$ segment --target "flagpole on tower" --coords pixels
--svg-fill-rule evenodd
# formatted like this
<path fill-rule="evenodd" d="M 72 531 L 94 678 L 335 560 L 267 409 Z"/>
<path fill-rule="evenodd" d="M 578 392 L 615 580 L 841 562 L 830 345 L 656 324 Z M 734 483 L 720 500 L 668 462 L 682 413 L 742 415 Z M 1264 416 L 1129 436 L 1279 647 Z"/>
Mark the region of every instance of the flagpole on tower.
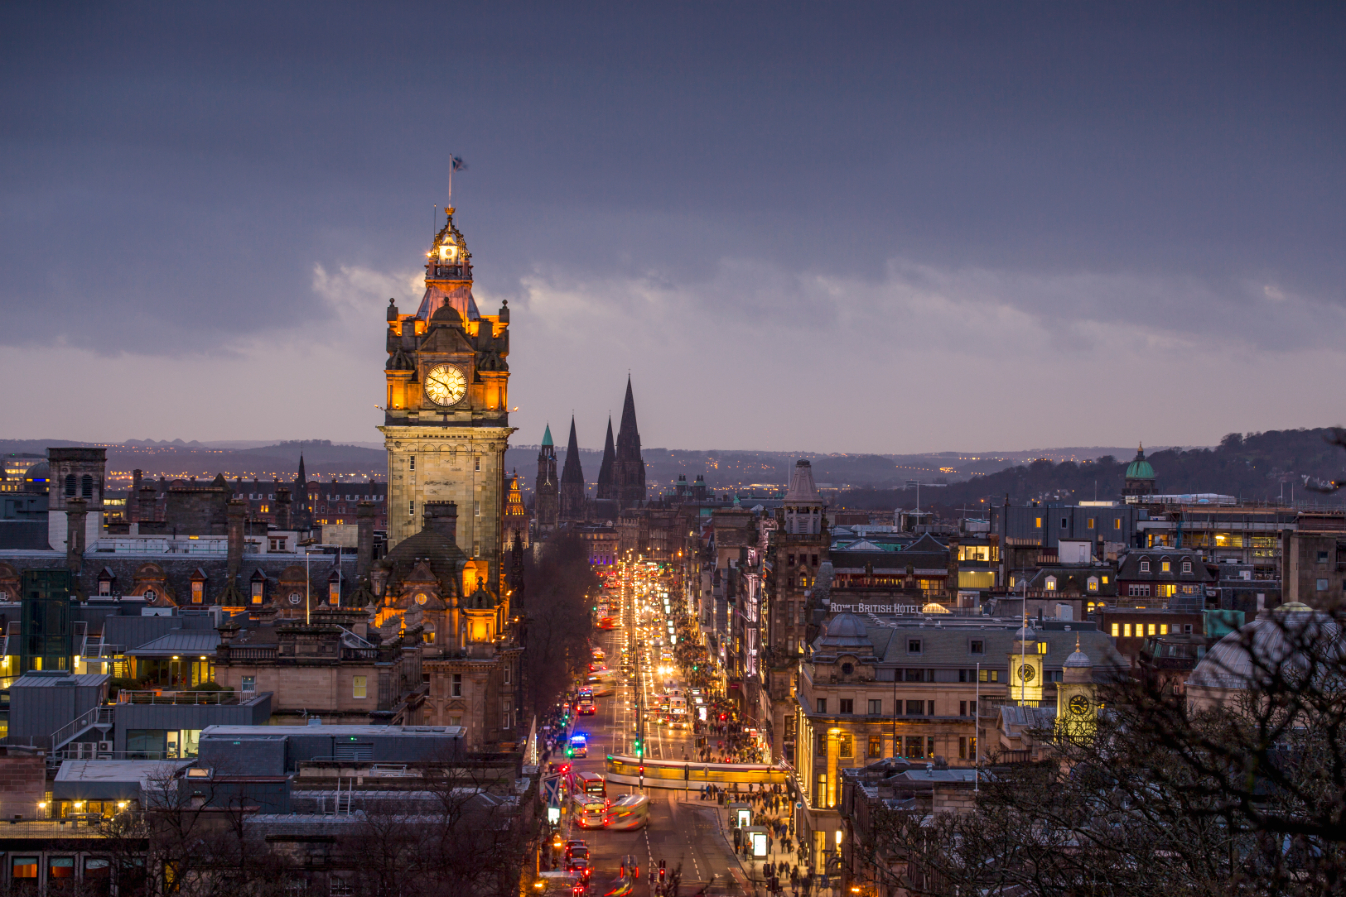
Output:
<path fill-rule="evenodd" d="M 452 184 L 453 172 L 465 170 L 467 167 L 462 158 L 451 154 L 450 159 L 449 186 L 449 201 L 446 208 L 452 209 Z"/>

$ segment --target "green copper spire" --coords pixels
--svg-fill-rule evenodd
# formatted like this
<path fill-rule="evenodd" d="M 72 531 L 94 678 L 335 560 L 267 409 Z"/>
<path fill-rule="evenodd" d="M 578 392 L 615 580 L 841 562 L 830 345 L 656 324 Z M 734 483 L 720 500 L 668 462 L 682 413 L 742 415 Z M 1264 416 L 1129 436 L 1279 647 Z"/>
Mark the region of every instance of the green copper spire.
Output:
<path fill-rule="evenodd" d="M 553 441 L 549 426 L 549 423 L 546 428 L 542 442 L 542 447 L 548 447 L 553 446 Z"/>

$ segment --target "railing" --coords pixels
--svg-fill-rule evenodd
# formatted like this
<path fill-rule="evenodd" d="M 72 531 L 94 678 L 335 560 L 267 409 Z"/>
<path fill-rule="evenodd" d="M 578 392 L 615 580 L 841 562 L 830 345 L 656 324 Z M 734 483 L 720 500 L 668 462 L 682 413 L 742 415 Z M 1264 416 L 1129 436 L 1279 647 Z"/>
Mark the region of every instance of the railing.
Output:
<path fill-rule="evenodd" d="M 242 647 L 224 646 L 224 651 L 229 660 L 275 660 L 278 656 L 279 652 L 277 647 Z"/>
<path fill-rule="evenodd" d="M 991 764 L 1003 764 L 1007 765 L 1024 764 L 1032 762 L 1032 750 L 1002 750 L 991 758 Z"/>
<path fill-rule="evenodd" d="M 123 689 L 118 694 L 116 703 L 123 704 L 190 705 L 236 705 L 244 701 L 239 694 L 231 691 L 191 691 L 131 690 Z"/>
<path fill-rule="evenodd" d="M 112 723 L 112 708 L 100 705 L 92 708 L 51 734 L 51 746 L 56 749 L 61 747 L 87 729 L 103 722 L 110 727 Z"/>

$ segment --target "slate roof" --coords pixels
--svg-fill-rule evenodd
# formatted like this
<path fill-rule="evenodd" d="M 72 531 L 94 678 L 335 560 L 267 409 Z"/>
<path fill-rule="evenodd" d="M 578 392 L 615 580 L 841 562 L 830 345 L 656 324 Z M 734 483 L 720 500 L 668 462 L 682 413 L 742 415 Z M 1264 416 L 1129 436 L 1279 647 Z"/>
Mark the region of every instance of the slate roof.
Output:
<path fill-rule="evenodd" d="M 987 668 L 1008 668 L 1009 653 L 1015 648 L 1017 621 L 998 621 L 985 627 L 920 625 L 920 621 L 870 617 L 860 619 L 865 623 L 866 635 L 881 665 L 903 667 L 924 667 L 970 668 L 978 663 Z M 1047 630 L 1034 630 L 1034 640 L 1048 643 L 1048 652 L 1041 658 L 1045 669 L 1063 669 L 1066 661 L 1075 650 L 1077 637 L 1081 649 L 1093 661 L 1096 678 L 1118 675 L 1129 669 L 1130 664 L 1116 649 L 1112 638 L 1097 629 Z M 822 636 L 814 642 L 815 653 L 832 655 L 833 651 L 823 644 L 826 637 Z M 908 641 L 918 638 L 922 641 L 921 654 L 908 654 Z M 975 639 L 983 641 L 984 653 L 977 655 L 970 653 L 970 642 Z"/>
<path fill-rule="evenodd" d="M 1145 549 L 1129 551 L 1121 560 L 1118 572 L 1118 579 L 1130 581 L 1173 581 L 1199 583 L 1213 582 L 1217 579 L 1208 568 L 1197 551 L 1189 549 Z M 1167 559 L 1170 563 L 1170 572 L 1162 572 L 1161 561 Z M 1183 561 L 1191 561 L 1191 572 L 1182 573 Z M 1142 561 L 1150 561 L 1150 570 L 1144 573 L 1140 568 Z"/>
<path fill-rule="evenodd" d="M 183 655 L 193 656 L 214 653 L 220 642 L 217 630 L 212 629 L 207 631 L 195 630 L 176 630 L 133 649 L 128 649 L 125 654 L 138 657 L 165 657 Z"/>

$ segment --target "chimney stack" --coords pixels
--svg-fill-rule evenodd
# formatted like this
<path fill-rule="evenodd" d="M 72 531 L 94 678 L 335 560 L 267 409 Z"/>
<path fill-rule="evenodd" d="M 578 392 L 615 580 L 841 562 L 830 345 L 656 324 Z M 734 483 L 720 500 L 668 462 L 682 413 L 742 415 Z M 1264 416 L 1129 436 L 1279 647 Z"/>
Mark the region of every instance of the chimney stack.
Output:
<path fill-rule="evenodd" d="M 229 500 L 226 511 L 227 518 L 227 585 L 236 585 L 241 563 L 244 545 L 244 532 L 247 507 L 247 503 L 240 499 Z"/>
<path fill-rule="evenodd" d="M 87 502 L 84 498 L 66 498 L 67 513 L 67 566 L 77 583 L 81 572 L 86 537 Z"/>
<path fill-rule="evenodd" d="M 373 558 L 375 508 L 371 502 L 360 502 L 357 506 L 357 560 L 356 577 L 357 581 L 367 575 Z"/>
<path fill-rule="evenodd" d="M 275 522 L 276 527 L 281 530 L 289 530 L 291 526 L 291 496 L 289 487 L 282 486 L 277 488 L 275 493 L 276 497 Z"/>
<path fill-rule="evenodd" d="M 456 530 L 458 510 L 455 502 L 424 502 L 424 529 L 432 530 L 441 534 L 452 540 L 456 541 Z"/>

